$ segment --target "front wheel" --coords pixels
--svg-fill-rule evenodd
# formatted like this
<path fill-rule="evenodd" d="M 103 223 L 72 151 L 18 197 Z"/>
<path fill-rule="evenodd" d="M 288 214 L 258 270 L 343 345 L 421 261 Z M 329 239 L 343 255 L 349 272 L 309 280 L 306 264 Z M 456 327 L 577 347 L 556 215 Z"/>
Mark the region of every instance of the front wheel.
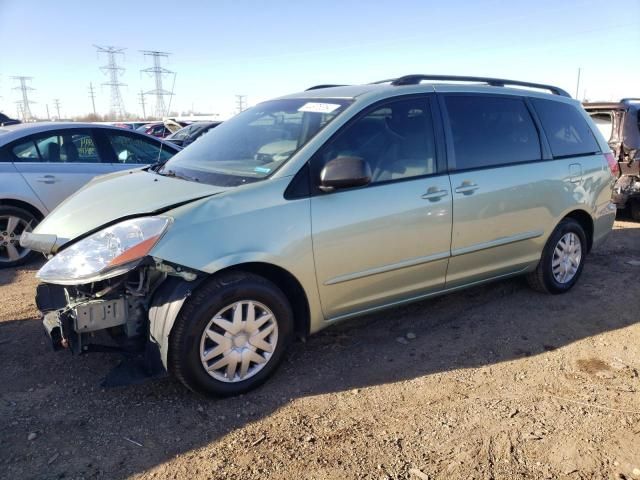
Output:
<path fill-rule="evenodd" d="M 582 272 L 585 256 L 587 252 L 587 245 L 586 236 L 583 228 L 575 219 L 565 218 L 559 224 L 548 239 L 536 270 L 530 273 L 527 278 L 529 284 L 533 289 L 545 293 L 558 294 L 567 292 L 574 286 Z"/>
<path fill-rule="evenodd" d="M 198 393 L 219 396 L 232 396 L 248 391 L 262 384 L 275 370 L 292 338 L 293 326 L 293 314 L 287 298 L 277 286 L 263 277 L 249 273 L 239 271 L 226 273 L 213 278 L 188 298 L 174 325 L 169 342 L 169 369 L 185 386 Z"/>

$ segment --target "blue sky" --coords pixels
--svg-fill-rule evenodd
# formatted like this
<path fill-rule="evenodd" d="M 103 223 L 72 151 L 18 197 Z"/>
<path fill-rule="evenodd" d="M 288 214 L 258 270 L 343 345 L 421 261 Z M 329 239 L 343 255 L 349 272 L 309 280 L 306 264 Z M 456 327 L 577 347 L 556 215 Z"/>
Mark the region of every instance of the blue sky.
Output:
<path fill-rule="evenodd" d="M 560 0 L 470 2 L 451 0 L 434 2 L 413 0 L 376 1 L 238 0 L 140 1 L 0 0 L 0 109 L 15 115 L 18 93 L 11 75 L 33 76 L 32 111 L 43 117 L 47 103 L 53 112 L 53 98 L 60 98 L 63 117 L 90 112 L 89 81 L 96 85 L 98 111 L 106 113 L 109 107 L 109 89 L 99 85 L 107 80 L 99 68 L 105 61 L 97 56 L 93 44 L 126 47 L 123 95 L 127 111 L 140 112 L 136 93 L 154 88 L 152 79 L 139 71 L 149 65 L 139 50 L 160 50 L 172 53 L 165 67 L 177 72 L 172 109 L 228 114 L 234 110 L 235 94 L 246 94 L 250 104 L 320 83 L 361 83 L 412 73 L 441 73 L 494 76 L 555 84 L 575 94 L 578 67 L 583 70 L 579 97 L 603 100 L 640 95 L 640 64 L 637 60 L 640 43 L 640 0 L 594 1 Z M 172 78 L 167 79 L 166 88 L 171 89 Z"/>

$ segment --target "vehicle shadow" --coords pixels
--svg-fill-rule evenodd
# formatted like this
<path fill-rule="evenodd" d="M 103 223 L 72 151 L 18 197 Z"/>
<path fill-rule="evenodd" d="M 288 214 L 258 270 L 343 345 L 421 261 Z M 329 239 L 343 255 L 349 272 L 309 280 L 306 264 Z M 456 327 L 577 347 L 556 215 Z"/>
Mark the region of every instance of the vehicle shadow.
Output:
<path fill-rule="evenodd" d="M 100 354 L 75 358 L 50 352 L 42 339 L 38 320 L 6 322 L 0 325 L 0 338 L 19 338 L 0 346 L 0 416 L 3 420 L 0 457 L 10 478 L 51 477 L 125 478 L 168 461 L 173 457 L 207 446 L 233 431 L 269 416 L 295 399 L 405 381 L 456 370 L 483 367 L 528 356 L 541 355 L 580 340 L 637 323 L 634 307 L 640 306 L 636 288 L 628 288 L 629 282 L 636 282 L 640 267 L 626 263 L 633 258 L 640 258 L 640 228 L 615 229 L 605 247 L 591 253 L 579 284 L 568 295 L 550 296 L 532 292 L 521 279 L 500 282 L 390 310 L 338 325 L 295 345 L 282 366 L 265 386 L 251 393 L 235 398 L 208 400 L 187 391 L 170 377 L 141 385 L 104 390 L 97 384 L 118 359 Z M 629 308 L 616 315 L 609 314 L 618 302 L 628 302 Z M 26 439 L 29 432 L 37 432 L 38 438 L 30 443 Z M 409 332 L 416 338 L 407 340 Z"/>
<path fill-rule="evenodd" d="M 0 287 L 11 284 L 14 280 L 17 275 L 21 272 L 28 272 L 34 274 L 38 271 L 41 266 L 43 265 L 44 261 L 40 259 L 37 259 L 19 267 L 11 268 L 4 268 L 0 269 Z"/>

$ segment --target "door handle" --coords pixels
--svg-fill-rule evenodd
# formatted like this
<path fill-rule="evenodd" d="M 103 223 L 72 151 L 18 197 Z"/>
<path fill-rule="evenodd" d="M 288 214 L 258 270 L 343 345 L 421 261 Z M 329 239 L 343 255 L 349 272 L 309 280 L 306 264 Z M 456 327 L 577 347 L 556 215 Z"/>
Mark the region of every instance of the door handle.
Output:
<path fill-rule="evenodd" d="M 422 199 L 424 199 L 432 201 L 436 201 L 448 195 L 448 191 L 446 190 L 440 190 L 436 187 L 432 187 L 428 189 L 426 193 L 421 196 Z"/>
<path fill-rule="evenodd" d="M 41 177 L 36 178 L 38 179 L 36 180 L 41 183 L 52 184 L 57 182 L 58 181 L 56 177 L 53 175 L 45 175 Z"/>
<path fill-rule="evenodd" d="M 459 193 L 466 195 L 471 195 L 475 190 L 480 189 L 478 185 L 472 182 L 466 181 L 464 181 L 461 185 L 456 188 L 454 192 Z"/>

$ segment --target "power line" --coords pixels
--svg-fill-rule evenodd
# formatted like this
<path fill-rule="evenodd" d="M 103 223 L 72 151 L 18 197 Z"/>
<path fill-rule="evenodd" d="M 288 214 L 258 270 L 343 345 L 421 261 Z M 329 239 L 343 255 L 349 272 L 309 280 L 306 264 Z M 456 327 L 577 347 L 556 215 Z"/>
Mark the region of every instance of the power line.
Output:
<path fill-rule="evenodd" d="M 126 86 L 125 83 L 120 82 L 120 78 L 123 74 L 125 69 L 117 64 L 117 55 L 124 55 L 124 48 L 120 48 L 111 46 L 101 46 L 93 45 L 97 50 L 98 54 L 103 53 L 107 55 L 107 64 L 99 68 L 109 76 L 109 81 L 102 84 L 110 87 L 111 93 L 111 104 L 110 108 L 111 114 L 120 118 L 124 117 L 125 111 L 124 104 L 120 90 L 120 86 Z"/>
<path fill-rule="evenodd" d="M 19 81 L 19 86 L 13 88 L 21 91 L 21 100 L 17 101 L 18 106 L 18 110 L 19 114 L 25 122 L 33 118 L 30 108 L 30 104 L 36 103 L 28 99 L 28 92 L 35 90 L 26 83 L 30 81 L 34 78 L 33 77 L 21 76 L 14 76 L 10 78 Z"/>
<path fill-rule="evenodd" d="M 91 99 L 93 111 L 94 116 L 97 116 L 95 104 L 95 92 L 93 87 L 92 82 L 90 82 L 89 91 L 89 98 Z"/>
<path fill-rule="evenodd" d="M 173 93 L 163 88 L 163 79 L 166 75 L 173 74 L 175 77 L 175 72 L 169 70 L 161 66 L 161 59 L 166 58 L 170 55 L 168 52 L 152 51 L 141 51 L 145 56 L 151 56 L 154 66 L 141 70 L 142 73 L 146 73 L 154 76 L 155 84 L 155 89 L 144 92 L 147 94 L 155 95 L 156 99 L 155 112 L 156 117 L 161 118 L 167 115 L 164 98 L 166 96 L 171 96 Z"/>
<path fill-rule="evenodd" d="M 237 113 L 240 113 L 246 109 L 246 100 L 247 96 L 245 95 L 235 95 L 236 99 L 236 105 Z"/>
<path fill-rule="evenodd" d="M 146 120 L 146 104 L 144 96 L 145 94 L 141 88 L 139 95 L 140 100 L 139 103 L 141 105 L 142 109 L 143 116 L 142 117 L 143 120 Z"/>
<path fill-rule="evenodd" d="M 57 112 L 57 116 L 58 120 L 61 120 L 60 109 L 60 103 L 59 99 L 54 99 L 53 101 Z"/>

